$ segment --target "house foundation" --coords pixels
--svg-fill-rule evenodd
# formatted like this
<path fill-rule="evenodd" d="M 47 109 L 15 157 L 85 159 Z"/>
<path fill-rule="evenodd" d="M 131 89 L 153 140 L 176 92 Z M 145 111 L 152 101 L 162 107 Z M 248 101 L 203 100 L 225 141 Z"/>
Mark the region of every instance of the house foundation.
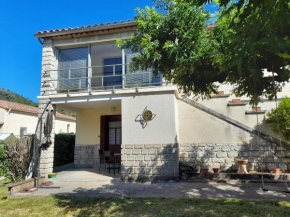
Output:
<path fill-rule="evenodd" d="M 75 146 L 74 161 L 74 166 L 77 168 L 88 168 L 95 167 L 99 165 L 99 152 L 100 146 L 99 144 L 89 145 L 81 145 L 79 144 Z"/>
<path fill-rule="evenodd" d="M 203 143 L 188 143 L 179 145 L 180 159 L 181 162 L 189 163 L 195 163 L 198 167 L 211 169 L 218 168 L 222 171 L 228 171 L 237 170 L 238 166 L 235 161 L 237 159 L 248 159 L 249 161 L 247 166 L 249 171 L 272 171 L 272 169 L 276 167 L 288 169 L 290 168 L 290 163 L 287 157 L 290 153 L 290 152 L 284 149 L 281 156 L 280 147 L 273 143 L 261 142 L 257 144 L 249 144 L 237 143 L 225 144 Z M 283 162 L 282 164 L 281 157 L 283 157 Z"/>
<path fill-rule="evenodd" d="M 179 173 L 179 163 L 178 148 L 178 144 L 135 144 L 137 145 L 130 144 L 122 145 L 122 161 L 121 176 L 123 180 L 133 179 L 136 180 L 159 180 L 178 179 Z"/>

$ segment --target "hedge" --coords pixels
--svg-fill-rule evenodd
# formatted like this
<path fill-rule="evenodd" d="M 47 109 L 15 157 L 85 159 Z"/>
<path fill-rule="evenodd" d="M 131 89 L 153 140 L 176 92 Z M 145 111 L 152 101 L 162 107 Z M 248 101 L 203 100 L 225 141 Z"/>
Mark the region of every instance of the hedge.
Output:
<path fill-rule="evenodd" d="M 54 154 L 54 167 L 60 166 L 74 162 L 74 158 L 75 140 L 75 134 L 67 134 L 61 133 L 55 135 Z"/>

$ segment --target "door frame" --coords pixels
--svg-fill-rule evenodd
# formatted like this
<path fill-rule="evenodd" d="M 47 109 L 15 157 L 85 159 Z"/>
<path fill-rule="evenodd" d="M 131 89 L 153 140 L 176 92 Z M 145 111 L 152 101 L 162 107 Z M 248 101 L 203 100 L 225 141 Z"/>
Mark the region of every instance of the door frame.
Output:
<path fill-rule="evenodd" d="M 105 115 L 101 116 L 101 125 L 100 132 L 101 130 L 100 137 L 100 149 L 102 150 L 109 151 L 108 136 L 109 135 L 108 132 L 109 131 L 108 128 L 109 125 L 107 124 L 110 122 L 117 121 L 121 121 L 122 123 L 122 119 L 121 115 Z"/>

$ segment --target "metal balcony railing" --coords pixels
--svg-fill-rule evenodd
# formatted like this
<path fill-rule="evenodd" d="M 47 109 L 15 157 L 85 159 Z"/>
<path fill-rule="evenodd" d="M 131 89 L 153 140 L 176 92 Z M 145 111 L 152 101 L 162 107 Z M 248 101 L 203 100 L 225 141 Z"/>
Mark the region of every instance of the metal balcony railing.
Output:
<path fill-rule="evenodd" d="M 71 68 L 67 69 L 49 70 L 45 71 L 45 74 L 49 74 L 51 78 L 52 77 L 57 77 L 57 79 L 46 80 L 42 81 L 43 85 L 49 85 L 49 91 L 53 94 L 65 93 L 84 92 L 88 92 L 110 90 L 121 89 L 149 87 L 154 87 L 163 86 L 161 75 L 159 73 L 156 77 L 151 70 L 135 72 L 129 72 L 127 64 L 117 64 L 115 65 L 111 65 Z"/>

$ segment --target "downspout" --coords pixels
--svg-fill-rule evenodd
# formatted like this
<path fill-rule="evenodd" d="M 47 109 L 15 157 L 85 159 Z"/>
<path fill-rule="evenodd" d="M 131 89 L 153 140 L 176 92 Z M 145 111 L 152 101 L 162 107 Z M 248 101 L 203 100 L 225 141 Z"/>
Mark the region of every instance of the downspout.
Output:
<path fill-rule="evenodd" d="M 38 38 L 39 43 L 42 45 L 43 45 L 44 41 L 44 39 L 42 42 L 41 38 Z"/>

